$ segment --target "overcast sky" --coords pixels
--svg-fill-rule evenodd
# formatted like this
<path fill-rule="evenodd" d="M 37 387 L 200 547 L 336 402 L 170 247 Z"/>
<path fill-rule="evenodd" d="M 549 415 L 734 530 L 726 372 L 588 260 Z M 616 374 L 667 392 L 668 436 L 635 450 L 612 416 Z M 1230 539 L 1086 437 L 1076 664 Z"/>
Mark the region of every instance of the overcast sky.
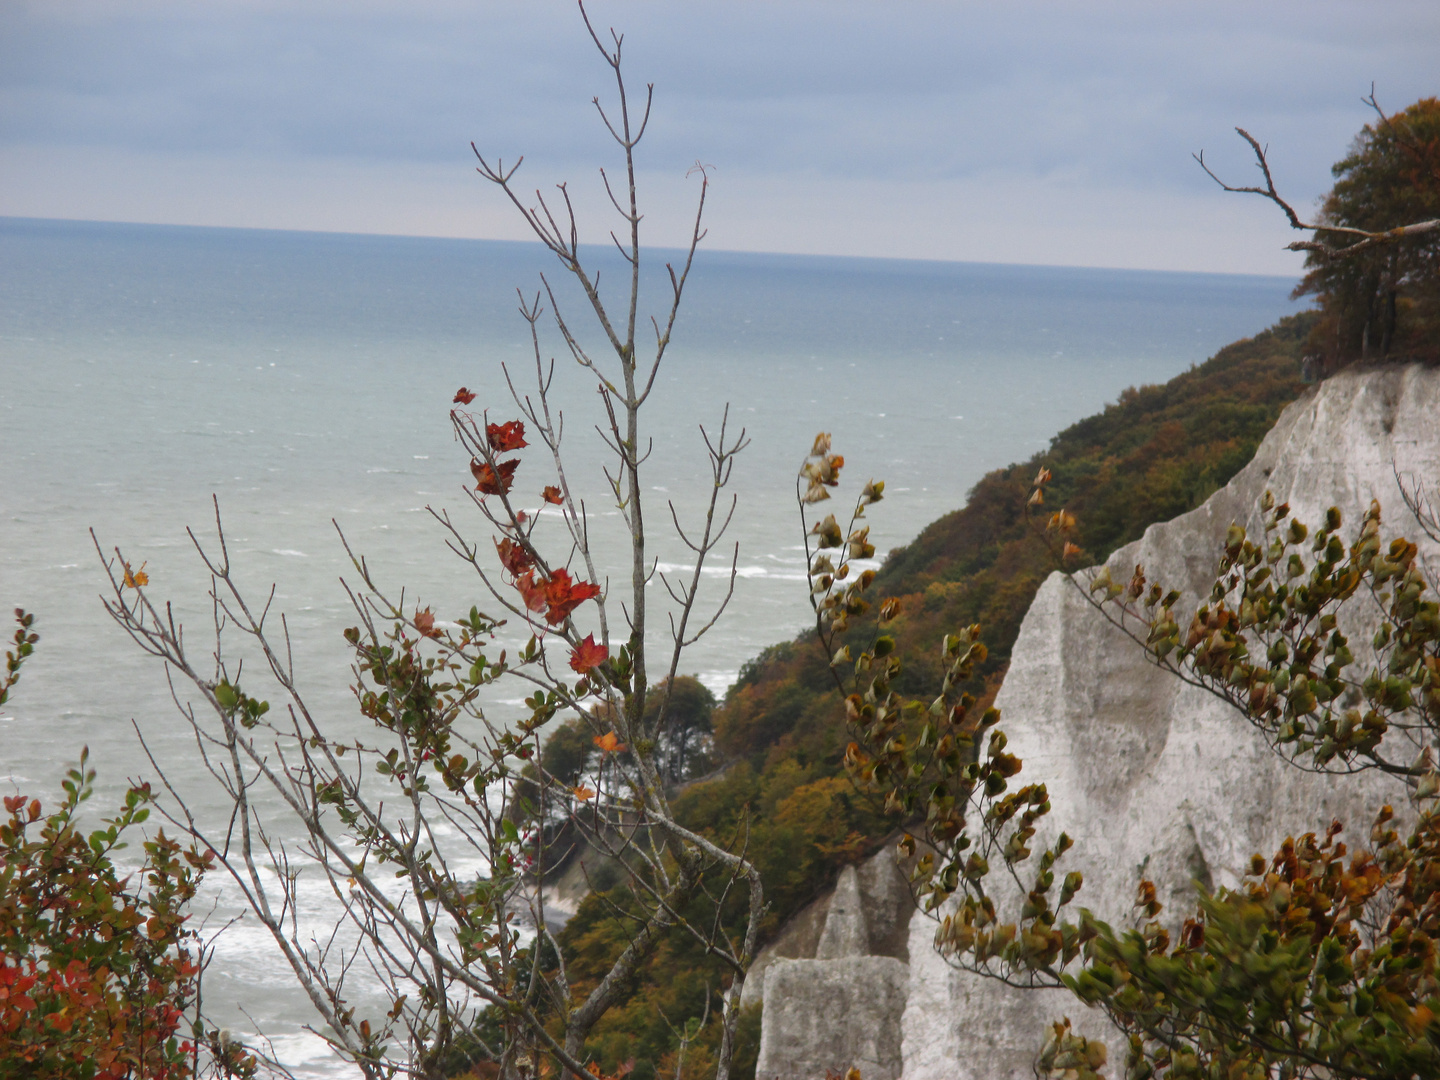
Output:
<path fill-rule="evenodd" d="M 1200 148 L 1223 174 L 1250 183 L 1251 165 L 1233 127 L 1240 124 L 1268 143 L 1281 189 L 1307 208 L 1329 188 L 1329 168 L 1369 116 L 1361 100 L 1374 80 L 1382 104 L 1393 110 L 1440 91 L 1440 4 L 1433 0 L 1279 3 L 992 3 L 591 0 L 594 21 L 624 31 L 626 68 L 636 92 L 655 83 L 655 112 L 640 154 L 648 240 L 680 243 L 697 160 L 714 166 L 708 242 L 719 249 L 1295 274 L 1300 260 L 1282 249 L 1292 237 L 1276 209 L 1258 199 L 1220 193 L 1189 156 Z M 613 100 L 613 85 L 569 0 L 386 2 L 378 0 L 0 0 L 0 215 L 520 239 L 519 219 L 474 173 L 469 141 L 508 161 L 523 153 L 530 188 L 569 179 L 597 241 L 610 229 L 596 167 L 616 163 L 589 99 Z"/>

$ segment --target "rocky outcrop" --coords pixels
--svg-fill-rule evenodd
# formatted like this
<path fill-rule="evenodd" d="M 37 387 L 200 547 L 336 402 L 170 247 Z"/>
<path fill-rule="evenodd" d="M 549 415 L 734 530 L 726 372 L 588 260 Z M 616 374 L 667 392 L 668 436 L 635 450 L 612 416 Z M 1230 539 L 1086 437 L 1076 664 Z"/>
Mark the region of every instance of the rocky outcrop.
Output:
<path fill-rule="evenodd" d="M 1150 666 L 1137 648 L 1097 615 L 1071 583 L 1056 573 L 1043 585 L 1024 621 L 999 700 L 1010 748 L 1025 762 L 1022 778 L 1045 780 L 1053 803 L 1047 830 L 1068 832 L 1077 842 L 1061 868 L 1083 870 L 1086 883 L 1078 901 L 1114 925 L 1127 925 L 1137 880 L 1150 878 L 1173 915 L 1193 905 L 1195 881 L 1212 888 L 1237 884 L 1252 853 L 1273 851 L 1286 836 L 1322 827 L 1337 818 L 1362 837 L 1377 807 L 1402 795 L 1394 782 L 1375 775 L 1315 776 L 1283 763 L 1230 707 Z M 1197 510 L 1147 530 L 1142 539 L 1116 552 L 1109 562 L 1116 579 L 1127 579 L 1138 562 L 1152 578 L 1185 591 L 1191 604 L 1208 587 L 1227 528 L 1235 520 L 1259 528 L 1258 502 L 1267 489 L 1309 524 L 1335 504 L 1353 529 L 1373 498 L 1387 508 L 1385 534 L 1402 533 L 1421 539 L 1401 500 L 1396 473 L 1440 482 L 1440 371 L 1415 366 L 1343 371 L 1287 408 L 1248 466 Z M 1046 1023 L 1068 1014 L 1080 1029 L 1107 1039 L 1101 1017 L 1085 1016 L 1068 994 L 1018 991 L 955 971 L 931 949 L 934 922 L 918 915 L 909 922 L 908 981 L 899 1022 L 900 1080 L 1029 1080 Z M 893 995 L 857 1005 L 865 1016 L 835 1013 L 844 1004 L 828 983 L 776 973 L 766 978 L 764 1030 L 799 1030 L 801 1016 L 835 1034 L 893 1009 Z M 758 1079 L 820 1075 L 805 1057 L 787 1058 L 775 1040 Z M 811 1030 L 807 1045 L 823 1044 L 824 1032 Z M 837 924 L 836 939 L 854 940 L 853 932 Z M 874 1053 L 890 1043 L 877 1034 Z"/>
<path fill-rule="evenodd" d="M 837 959 L 849 956 L 889 957 L 908 964 L 909 956 L 909 924 L 914 907 L 908 885 L 893 856 L 893 845 L 886 844 L 880 853 L 856 867 L 844 868 L 835 888 L 819 897 L 789 919 L 775 939 L 760 952 L 743 989 L 741 1007 L 749 1007 L 764 998 L 768 967 L 781 960 Z"/>
<path fill-rule="evenodd" d="M 782 936 L 759 961 L 746 984 L 762 986 L 764 1005 L 757 1077 L 819 1077 L 857 1067 L 866 1080 L 899 1080 L 903 1067 L 901 1032 L 911 974 L 906 955 L 908 920 L 914 907 L 889 847 L 862 865 L 843 868 L 834 890 L 791 923 L 806 935 Z M 808 958 L 777 954 L 776 948 L 797 947 L 803 939 L 815 942 Z M 816 914 L 825 912 L 818 935 L 813 935 Z M 880 954 L 880 950 L 902 953 L 898 956 Z"/>

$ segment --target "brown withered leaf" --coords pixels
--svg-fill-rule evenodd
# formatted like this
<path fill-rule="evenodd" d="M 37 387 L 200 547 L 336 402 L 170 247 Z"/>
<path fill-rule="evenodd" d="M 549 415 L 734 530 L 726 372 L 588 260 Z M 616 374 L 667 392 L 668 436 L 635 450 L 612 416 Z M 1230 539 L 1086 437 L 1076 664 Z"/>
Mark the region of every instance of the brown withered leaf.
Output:
<path fill-rule="evenodd" d="M 416 612 L 413 619 L 414 628 L 424 637 L 437 638 L 442 634 L 435 626 L 435 616 L 429 607 Z"/>
<path fill-rule="evenodd" d="M 518 578 L 521 574 L 533 568 L 533 560 L 529 552 L 524 546 L 507 538 L 501 540 L 496 544 L 497 550 L 502 566 L 513 576 Z"/>
<path fill-rule="evenodd" d="M 477 490 L 484 494 L 507 494 L 513 485 L 514 474 L 519 464 L 519 459 L 497 462 L 495 467 L 478 459 L 472 459 L 470 468 L 477 482 Z"/>

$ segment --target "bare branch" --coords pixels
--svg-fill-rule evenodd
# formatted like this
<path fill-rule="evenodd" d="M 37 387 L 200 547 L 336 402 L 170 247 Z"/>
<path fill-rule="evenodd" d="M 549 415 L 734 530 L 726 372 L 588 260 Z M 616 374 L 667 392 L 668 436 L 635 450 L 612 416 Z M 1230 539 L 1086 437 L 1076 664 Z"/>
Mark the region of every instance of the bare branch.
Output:
<path fill-rule="evenodd" d="M 1333 245 L 1317 239 L 1293 242 L 1286 246 L 1288 250 L 1314 252 L 1326 258 L 1347 257 L 1376 246 L 1393 243 L 1406 238 L 1440 230 L 1440 218 L 1427 220 L 1376 232 L 1350 227 L 1303 221 L 1295 210 L 1276 190 L 1267 157 L 1267 150 L 1245 129 L 1237 127 L 1236 131 L 1251 147 L 1265 182 L 1264 186 L 1233 186 L 1220 179 L 1204 161 L 1203 151 L 1192 155 L 1206 173 L 1226 192 L 1257 194 L 1276 204 L 1285 214 L 1293 229 L 1321 233 L 1328 233 L 1359 238 L 1357 243 L 1341 246 Z M 1370 101 L 1373 105 L 1373 87 Z"/>

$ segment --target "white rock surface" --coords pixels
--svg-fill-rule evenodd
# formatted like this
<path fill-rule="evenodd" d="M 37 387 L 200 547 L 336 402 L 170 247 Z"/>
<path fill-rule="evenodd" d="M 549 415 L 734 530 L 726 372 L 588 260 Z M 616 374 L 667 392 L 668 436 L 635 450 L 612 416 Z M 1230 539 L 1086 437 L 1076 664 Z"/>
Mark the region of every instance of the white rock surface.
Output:
<path fill-rule="evenodd" d="M 869 935 L 862 907 L 858 874 L 854 865 L 844 867 L 840 874 L 829 904 L 827 918 L 814 957 L 819 960 L 825 960 L 869 955 Z"/>
<path fill-rule="evenodd" d="M 1058 572 L 1043 585 L 1025 618 L 998 703 L 1010 747 L 1025 763 L 1020 779 L 1047 783 L 1053 805 L 1048 832 L 1068 831 L 1077 844 L 1058 869 L 1082 869 L 1086 883 L 1077 901 L 1115 925 L 1128 925 L 1136 884 L 1142 875 L 1154 881 L 1172 917 L 1192 906 L 1193 880 L 1220 887 L 1237 884 L 1252 853 L 1272 853 L 1284 838 L 1342 820 L 1351 836 L 1363 837 L 1378 806 L 1404 798 L 1396 782 L 1377 775 L 1338 777 L 1308 774 L 1281 761 L 1238 714 L 1206 692 L 1186 686 L 1147 663 L 1138 648 L 1101 619 Z M 1186 591 L 1176 616 L 1192 610 L 1213 574 L 1228 526 L 1236 520 L 1258 529 L 1258 502 L 1267 488 L 1311 526 L 1331 504 L 1343 510 L 1347 540 L 1373 498 L 1385 508 L 1385 537 L 1399 533 L 1422 540 L 1400 497 L 1395 471 L 1440 483 L 1440 370 L 1408 367 L 1342 372 L 1287 408 L 1248 466 L 1200 508 L 1148 531 L 1108 560 L 1116 580 L 1126 580 L 1139 562 L 1152 580 Z M 934 922 L 917 916 L 911 923 L 911 982 L 902 1026 L 903 1080 L 1029 1080 L 1046 1025 L 1066 1013 L 1084 1030 L 1107 1037 L 1102 1020 L 1062 993 L 1036 994 L 953 971 L 930 948 Z M 1122 1050 L 1110 1032 L 1112 1053 Z"/>
<path fill-rule="evenodd" d="M 902 1070 L 900 1018 L 905 1009 L 910 972 L 906 964 L 892 957 L 855 956 L 822 960 L 776 959 L 766 971 L 760 1049 L 756 1072 L 757 1080 L 800 1078 L 820 1080 L 829 1072 L 843 1073 L 852 1066 L 858 1069 L 865 1080 L 899 1080 Z"/>

